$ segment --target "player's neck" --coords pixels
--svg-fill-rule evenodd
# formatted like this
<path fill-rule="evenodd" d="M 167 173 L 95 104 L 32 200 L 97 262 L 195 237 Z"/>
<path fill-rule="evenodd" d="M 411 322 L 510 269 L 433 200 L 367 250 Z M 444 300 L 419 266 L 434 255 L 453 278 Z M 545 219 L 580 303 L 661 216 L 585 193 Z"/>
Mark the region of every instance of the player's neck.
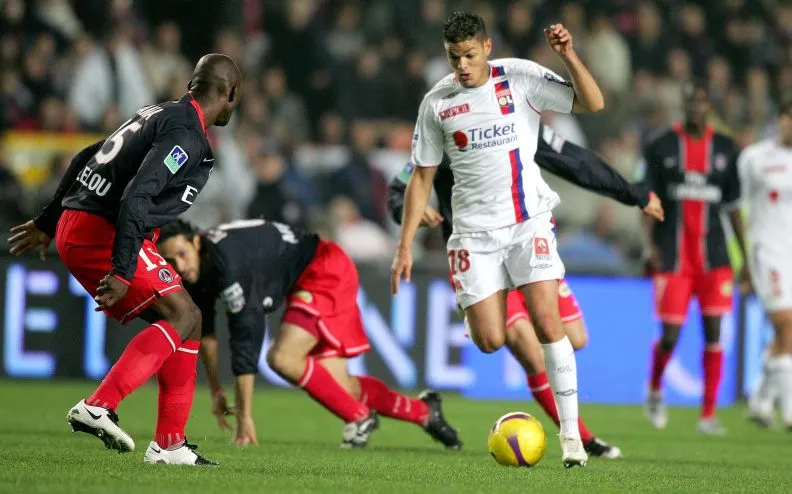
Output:
<path fill-rule="evenodd" d="M 190 95 L 198 106 L 196 110 L 200 109 L 200 113 L 202 116 L 202 123 L 205 127 L 205 130 L 212 126 L 219 115 L 219 111 L 213 110 L 211 106 L 200 94 L 190 91 Z"/>
<path fill-rule="evenodd" d="M 686 122 L 684 125 L 684 129 L 686 133 L 693 137 L 697 139 L 702 137 L 706 131 L 707 125 L 700 125 L 690 122 Z"/>

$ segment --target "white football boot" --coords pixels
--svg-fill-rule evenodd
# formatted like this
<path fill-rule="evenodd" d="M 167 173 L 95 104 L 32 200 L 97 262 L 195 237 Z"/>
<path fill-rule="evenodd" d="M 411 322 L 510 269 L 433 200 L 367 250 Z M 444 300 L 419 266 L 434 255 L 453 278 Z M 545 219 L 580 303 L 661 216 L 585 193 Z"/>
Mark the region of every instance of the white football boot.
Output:
<path fill-rule="evenodd" d="M 110 410 L 96 406 L 88 405 L 82 400 L 67 412 L 67 421 L 71 426 L 73 432 L 84 432 L 95 436 L 102 440 L 107 448 L 116 450 L 120 453 L 131 452 L 135 447 L 134 441 L 126 432 L 117 425 L 119 420 L 117 414 Z"/>
<path fill-rule="evenodd" d="M 571 468 L 575 466 L 579 466 L 583 467 L 587 465 L 588 456 L 585 450 L 583 443 L 578 435 L 564 434 L 559 435 L 562 452 L 562 463 L 567 468 Z"/>
<path fill-rule="evenodd" d="M 193 466 L 219 466 L 218 462 L 209 460 L 196 453 L 197 445 L 189 444 L 186 439 L 181 446 L 173 450 L 162 448 L 154 441 L 151 441 L 144 456 L 144 462 L 150 464 L 188 465 Z"/>
<path fill-rule="evenodd" d="M 703 418 L 699 420 L 697 428 L 698 432 L 709 435 L 720 436 L 725 435 L 727 431 L 721 424 L 719 420 L 714 417 L 709 418 Z"/>
<path fill-rule="evenodd" d="M 667 410 L 660 391 L 655 391 L 649 390 L 644 406 L 644 413 L 646 417 L 656 429 L 664 429 L 666 426 L 668 421 Z"/>

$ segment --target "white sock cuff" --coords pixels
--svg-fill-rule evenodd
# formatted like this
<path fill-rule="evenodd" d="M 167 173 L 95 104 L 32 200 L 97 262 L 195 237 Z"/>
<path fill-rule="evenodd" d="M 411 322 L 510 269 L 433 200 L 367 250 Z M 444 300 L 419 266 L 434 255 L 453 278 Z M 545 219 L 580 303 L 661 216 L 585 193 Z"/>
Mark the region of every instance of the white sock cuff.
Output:
<path fill-rule="evenodd" d="M 574 354 L 574 350 L 567 336 L 564 336 L 561 340 L 547 344 L 542 344 L 542 348 L 545 356 L 545 359 L 555 361 L 566 357 L 571 354 Z"/>

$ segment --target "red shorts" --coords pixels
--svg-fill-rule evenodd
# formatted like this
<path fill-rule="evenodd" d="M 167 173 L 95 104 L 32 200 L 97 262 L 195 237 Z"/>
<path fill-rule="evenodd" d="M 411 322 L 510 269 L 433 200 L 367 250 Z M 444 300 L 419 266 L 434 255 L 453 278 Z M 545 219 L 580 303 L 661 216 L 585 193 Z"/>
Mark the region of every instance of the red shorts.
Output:
<path fill-rule="evenodd" d="M 690 300 L 695 295 L 698 299 L 702 314 L 710 316 L 720 316 L 730 311 L 733 303 L 733 273 L 730 267 L 721 267 L 698 275 L 689 275 L 674 273 L 659 273 L 654 276 L 654 280 L 656 311 L 662 322 L 670 324 L 684 324 L 686 317 Z"/>
<path fill-rule="evenodd" d="M 60 258 L 69 271 L 91 295 L 96 296 L 96 289 L 99 283 L 112 269 L 111 259 L 115 233 L 114 226 L 103 217 L 83 211 L 65 210 L 58 223 L 56 235 L 56 245 Z M 138 257 L 136 270 L 125 297 L 103 312 L 125 324 L 136 317 L 155 302 L 156 298 L 182 289 L 180 276 L 158 253 L 155 245 L 151 240 L 145 239 Z"/>
<path fill-rule="evenodd" d="M 313 259 L 299 277 L 288 297 L 287 308 L 281 322 L 295 325 L 313 334 L 319 341 L 309 355 L 318 358 L 341 357 L 353 357 L 370 350 L 370 344 L 363 325 L 361 313 L 357 304 L 357 297 L 359 289 L 359 279 L 356 267 L 352 261 L 341 248 L 332 242 L 320 241 Z"/>
<path fill-rule="evenodd" d="M 564 279 L 559 282 L 558 304 L 562 322 L 566 323 L 581 319 L 583 316 L 578 303 L 573 293 Z M 521 318 L 530 319 L 528 310 L 525 302 L 523 293 L 519 290 L 513 290 L 508 293 L 507 300 L 507 319 L 506 326 L 508 327 Z"/>

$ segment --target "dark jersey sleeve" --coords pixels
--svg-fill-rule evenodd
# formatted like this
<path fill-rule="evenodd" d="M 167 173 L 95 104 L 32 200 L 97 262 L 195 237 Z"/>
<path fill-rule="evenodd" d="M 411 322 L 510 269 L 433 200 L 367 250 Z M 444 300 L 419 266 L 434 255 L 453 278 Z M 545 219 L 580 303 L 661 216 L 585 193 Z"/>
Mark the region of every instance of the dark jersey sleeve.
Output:
<path fill-rule="evenodd" d="M 407 163 L 400 173 L 393 178 L 390 183 L 388 189 L 388 198 L 387 205 L 393 219 L 397 224 L 401 224 L 403 214 L 404 198 L 406 187 L 409 181 L 414 168 L 413 163 Z"/>
<path fill-rule="evenodd" d="M 662 158 L 659 158 L 657 151 L 658 141 L 656 140 L 646 146 L 644 153 L 644 159 L 641 182 L 647 189 L 657 192 L 664 190 L 662 176 L 660 172 L 662 164 Z"/>
<path fill-rule="evenodd" d="M 722 195 L 722 203 L 727 209 L 737 207 L 740 199 L 741 189 L 737 161 L 739 154 L 736 147 L 732 141 L 731 150 L 727 165 L 726 178 L 723 188 Z"/>
<path fill-rule="evenodd" d="M 198 166 L 203 157 L 203 146 L 193 130 L 185 127 L 175 127 L 168 129 L 163 129 L 144 159 L 136 175 L 129 183 L 122 197 L 116 227 L 116 234 L 112 254 L 113 273 L 129 281 L 133 278 L 137 265 L 137 257 L 146 233 L 145 225 L 148 212 L 158 195 L 177 173 L 186 173 L 189 168 Z M 175 218 L 189 207 L 188 203 L 181 204 L 177 203 L 167 210 L 170 216 L 161 218 L 162 225 Z"/>
<path fill-rule="evenodd" d="M 255 291 L 252 276 L 248 273 L 239 274 L 239 269 L 233 265 L 234 259 L 229 262 L 220 274 L 222 288 L 220 292 L 220 298 L 224 306 L 228 320 L 232 368 L 234 375 L 253 374 L 257 372 L 259 356 L 265 333 L 266 320 L 263 308 Z"/>
<path fill-rule="evenodd" d="M 540 167 L 586 190 L 611 198 L 629 206 L 636 206 L 645 207 L 649 202 L 649 190 L 641 184 L 631 184 L 620 174 L 593 152 L 564 140 L 544 127 L 540 132 L 537 149 L 534 159 Z"/>
<path fill-rule="evenodd" d="M 101 140 L 85 148 L 74 156 L 66 172 L 62 178 L 54 196 L 51 201 L 34 220 L 35 225 L 51 238 L 54 238 L 58 222 L 63 211 L 62 202 L 67 192 L 78 177 L 79 173 L 93 156 L 97 153 L 106 140 Z"/>

